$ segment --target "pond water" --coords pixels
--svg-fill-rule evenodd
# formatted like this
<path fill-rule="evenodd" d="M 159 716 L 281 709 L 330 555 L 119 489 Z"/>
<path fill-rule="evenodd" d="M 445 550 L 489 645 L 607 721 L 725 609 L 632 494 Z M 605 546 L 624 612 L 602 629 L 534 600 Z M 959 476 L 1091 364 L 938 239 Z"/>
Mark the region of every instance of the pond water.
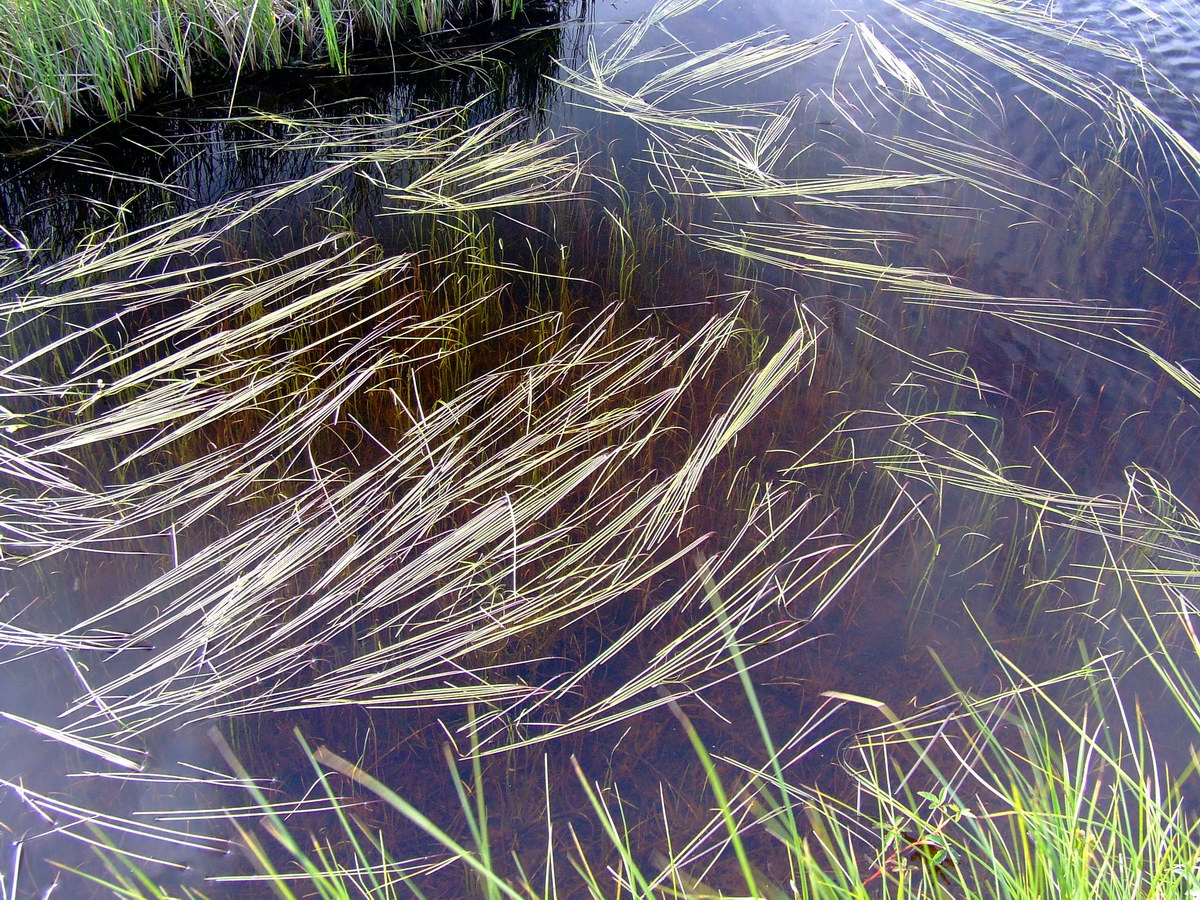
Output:
<path fill-rule="evenodd" d="M 480 757 L 494 852 L 538 871 L 575 836 L 604 860 L 603 838 L 571 761 L 618 800 L 639 855 L 663 848 L 663 825 L 689 836 L 711 817 L 703 773 L 667 700 L 678 700 L 713 753 L 762 765 L 762 750 L 733 656 L 749 662 L 770 730 L 808 749 L 788 767 L 795 783 L 848 791 L 839 757 L 853 729 L 882 723 L 827 692 L 868 696 L 908 715 L 960 688 L 986 695 L 1012 678 L 1004 659 L 1044 681 L 1106 653 L 1130 655 L 1195 584 L 1200 313 L 1197 15 L 1172 0 L 1058 4 L 1054 26 L 1020 9 L 972 3 L 617 2 L 540 13 L 528 30 L 486 28 L 410 47 L 399 63 L 364 57 L 353 74 L 288 70 L 65 139 L 12 140 L 0 163 L 5 333 L 0 346 L 3 622 L 3 810 L 12 896 L 87 895 L 47 861 L 87 867 L 97 822 L 155 878 L 225 896 L 267 896 L 232 841 L 231 809 L 251 826 L 259 816 L 207 734 L 214 726 L 300 830 L 333 828 L 296 735 L 355 761 L 458 835 L 467 831 L 442 748 Z M 356 814 L 383 828 L 399 857 L 431 854 L 428 840 L 369 796 L 355 796 Z M 1140 699 L 1167 758 L 1189 743 L 1170 700 L 1149 683 Z M 422 873 L 433 892 L 461 896 L 462 874 Z"/>

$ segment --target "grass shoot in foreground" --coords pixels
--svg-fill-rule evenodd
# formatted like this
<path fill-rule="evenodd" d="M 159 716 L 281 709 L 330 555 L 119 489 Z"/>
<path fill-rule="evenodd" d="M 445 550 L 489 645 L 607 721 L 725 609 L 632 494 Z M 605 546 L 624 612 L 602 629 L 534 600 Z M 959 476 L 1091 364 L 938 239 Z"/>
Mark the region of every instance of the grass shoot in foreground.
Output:
<path fill-rule="evenodd" d="M 218 734 L 213 737 L 257 807 L 258 825 L 237 823 L 236 840 L 257 872 L 219 885 L 218 892 L 248 881 L 266 884 L 278 896 L 423 896 L 420 885 L 435 874 L 459 881 L 468 895 L 528 899 L 567 896 L 829 898 L 889 896 L 979 898 L 1191 897 L 1200 887 L 1197 825 L 1183 788 L 1195 763 L 1186 755 L 1159 756 L 1134 698 L 1122 686 L 1111 657 L 1086 660 L 1077 670 L 1038 683 L 1002 657 L 1005 686 L 983 697 L 955 690 L 936 708 L 902 719 L 883 703 L 832 692 L 825 710 L 781 743 L 759 719 L 762 757 L 754 761 L 710 754 L 686 713 L 670 707 L 689 737 L 708 784 L 712 817 L 693 834 L 677 834 L 666 821 L 662 849 L 646 857 L 633 845 L 621 810 L 620 785 L 601 785 L 573 761 L 573 772 L 589 801 L 589 814 L 608 851 L 553 828 L 556 793 L 547 779 L 544 796 L 548 862 L 535 877 L 520 858 L 495 860 L 489 842 L 488 798 L 476 755 L 466 782 L 460 782 L 457 762 L 446 746 L 450 781 L 460 800 L 465 833 L 455 835 L 355 763 L 300 739 L 322 798 L 338 824 L 317 842 L 288 825 L 291 808 L 271 802 Z M 880 722 L 859 732 L 841 754 L 855 791 L 836 795 L 793 780 L 790 772 L 823 741 L 821 730 L 841 706 L 867 707 Z M 423 859 L 396 859 L 388 850 L 386 840 L 355 816 L 350 796 L 358 790 L 383 802 L 429 837 L 436 849 Z M 1142 645 L 1137 654 L 1190 722 L 1200 722 L 1191 675 L 1197 649 Z M 130 897 L 164 897 L 128 858 L 102 848 L 113 892 Z M 744 701 L 757 710 L 757 692 L 733 632 L 726 630 L 731 666 L 743 675 Z M 709 599 L 720 614 L 723 601 L 710 587 Z M 1191 619 L 1196 610 L 1178 606 L 1175 614 Z"/>

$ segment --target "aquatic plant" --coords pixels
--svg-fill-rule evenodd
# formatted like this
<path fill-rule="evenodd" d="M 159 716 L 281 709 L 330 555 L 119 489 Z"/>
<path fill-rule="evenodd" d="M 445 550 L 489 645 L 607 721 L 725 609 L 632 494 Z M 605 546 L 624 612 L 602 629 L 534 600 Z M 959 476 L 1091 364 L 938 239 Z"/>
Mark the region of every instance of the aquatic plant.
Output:
<path fill-rule="evenodd" d="M 461 107 L 394 121 L 291 117 L 274 152 L 310 159 L 311 173 L 135 229 L 100 229 L 61 259 L 26 247 L 4 257 L 1 349 L 4 566 L 13 586 L 1 634 L 7 670 L 59 658 L 68 699 L 45 716 L 6 711 L 7 727 L 55 747 L 57 767 L 96 786 L 170 782 L 206 794 L 192 806 L 123 813 L 15 779 L 7 787 L 52 833 L 99 847 L 116 894 L 158 896 L 195 855 L 238 849 L 253 871 L 222 871 L 214 884 L 345 895 L 625 896 L 1191 896 L 1196 868 L 1188 759 L 1169 751 L 1198 724 L 1193 606 L 1200 524 L 1187 465 L 1200 389 L 1187 361 L 1195 235 L 1163 198 L 1173 188 L 1194 202 L 1197 153 L 1156 102 L 1170 87 L 1134 53 L 1023 5 L 953 2 L 900 4 L 892 24 L 855 20 L 798 41 L 770 31 L 696 47 L 677 36 L 700 0 L 667 0 L 563 65 L 557 89 L 587 117 L 618 122 L 637 155 L 616 160 L 587 133 Z M 1134 69 L 1139 79 L 1118 86 L 1055 57 L 1036 59 L 978 22 L 1042 34 Z M 162 735 L 216 726 L 226 770 L 160 771 Z M 821 87 L 770 104 L 715 92 L 785 84 L 793 71 L 834 73 Z M 1054 166 L 1032 167 L 1017 145 L 1064 122 Z M 1007 241 L 1045 256 L 1034 273 L 1006 271 Z M 1108 278 L 1100 262 L 1123 244 L 1136 252 L 1136 272 Z M 1151 695 L 1169 697 L 1181 739 L 1145 712 Z M 446 755 L 457 806 L 429 770 Z M 659 771 L 656 752 L 693 764 Z M 1020 84 L 1014 101 L 989 84 Z"/>

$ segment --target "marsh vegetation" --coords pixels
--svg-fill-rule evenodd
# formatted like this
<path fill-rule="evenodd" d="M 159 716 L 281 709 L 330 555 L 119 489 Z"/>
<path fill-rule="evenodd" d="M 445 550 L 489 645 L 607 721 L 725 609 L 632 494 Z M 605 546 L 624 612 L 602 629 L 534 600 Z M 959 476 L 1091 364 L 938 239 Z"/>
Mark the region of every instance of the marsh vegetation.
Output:
<path fill-rule="evenodd" d="M 1183 7 L 1153 8 L 1152 28 L 1001 0 L 884 2 L 849 13 L 824 7 L 765 30 L 718 0 L 658 0 L 540 28 L 537 36 L 428 51 L 404 70 L 436 73 L 425 96 L 245 106 L 245 86 L 187 107 L 189 123 L 152 142 L 144 118 L 104 133 L 105 147 L 141 146 L 159 167 L 124 171 L 87 138 L 46 139 L 6 159 L 0 263 L 0 508 L 7 867 L 1 896 L 236 897 L 1135 897 L 1188 900 L 1200 895 L 1194 746 L 1200 725 L 1195 595 L 1200 547 L 1196 467 L 1200 264 L 1196 90 L 1151 38 L 1200 28 Z M 64 159 L 84 160 L 94 195 L 69 214 L 36 181 Z M 305 22 L 342 22 L 350 8 L 318 4 Z M 350 50 L 318 29 L 335 70 Z"/>
<path fill-rule="evenodd" d="M 366 46 L 396 50 L 396 43 L 412 35 L 427 35 L 477 22 L 516 18 L 525 12 L 525 0 L 185 0 L 13 0 L 0 24 L 0 123 L 33 131 L 64 132 L 81 116 L 119 120 L 143 102 L 166 90 L 192 95 L 198 86 L 218 78 L 242 79 L 243 75 L 304 63 L 322 64 L 345 74 L 351 58 Z M 557 8 L 557 0 L 544 0 L 536 5 Z"/>

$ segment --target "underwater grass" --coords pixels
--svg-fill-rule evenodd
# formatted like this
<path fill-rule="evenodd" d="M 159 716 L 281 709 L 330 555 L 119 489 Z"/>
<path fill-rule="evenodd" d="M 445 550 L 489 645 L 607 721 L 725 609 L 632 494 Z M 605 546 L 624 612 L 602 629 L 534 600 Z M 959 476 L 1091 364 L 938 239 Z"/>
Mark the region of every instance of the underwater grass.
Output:
<path fill-rule="evenodd" d="M 743 308 L 701 317 L 689 336 L 666 335 L 645 317 L 609 303 L 576 311 L 505 308 L 512 270 L 497 261 L 490 229 L 478 217 L 536 199 L 550 206 L 574 202 L 581 158 L 561 141 L 514 142 L 494 157 L 477 152 L 514 126 L 508 114 L 475 129 L 411 128 L 373 154 L 335 163 L 308 183 L 250 195 L 139 233 L 113 238 L 14 280 L 6 308 L 5 375 L 15 385 L 11 476 L 3 508 L 13 530 L 10 563 L 23 573 L 72 564 L 86 578 L 92 560 L 121 554 L 140 562 L 141 583 L 121 598 L 37 638 L 15 622 L 7 632 L 18 661 L 54 650 L 71 661 L 101 646 L 132 666 L 74 665 L 81 689 L 68 746 L 108 762 L 124 758 L 108 738 L 132 748 L 163 728 L 224 717 L 356 708 L 400 711 L 489 705 L 470 730 L 482 754 L 542 743 L 623 721 L 672 701 L 653 688 L 712 681 L 723 652 L 710 620 L 686 613 L 703 591 L 698 575 L 660 591 L 661 577 L 708 537 L 688 523 L 709 471 L 788 386 L 806 377 L 818 330 L 802 316 L 793 332 L 747 371 L 740 367 Z M 784 616 L 765 615 L 756 582 L 780 589 L 812 579 L 839 542 L 816 527 L 811 542 L 790 543 L 805 509 L 766 495 L 713 553 L 713 579 L 729 588 L 728 617 L 751 641 L 788 643 L 792 627 Z M 261 259 L 226 249 L 258 218 L 353 167 L 369 167 L 369 183 L 410 219 L 436 218 L 439 229 L 420 251 L 390 255 L 369 239 L 337 230 Z M 634 594 L 653 602 L 553 679 L 537 673 L 542 659 L 595 632 L 597 616 Z M 91 841 L 85 811 L 25 788 L 19 796 L 64 832 Z M 644 664 L 600 695 L 588 689 L 597 670 L 638 644 L 657 648 Z M 134 838 L 172 844 L 174 834 L 134 821 L 122 826 Z M 717 407 L 696 403 L 705 381 L 727 379 Z M 66 731 L 24 719 L 17 724 L 51 738 Z M 83 328 L 72 317 L 102 310 Z"/>
<path fill-rule="evenodd" d="M 661 37 L 699 2 L 661 3 L 559 79 L 568 101 L 637 125 L 645 143 L 625 172 L 573 131 L 541 133 L 511 112 L 479 122 L 455 109 L 396 124 L 294 120 L 282 153 L 324 150 L 320 171 L 131 233 L 103 232 L 61 260 L 12 257 L 4 270 L 0 519 L 7 572 L 34 585 L 35 604 L 4 610 L 7 663 L 63 658 L 76 691 L 51 723 L 11 714 L 5 722 L 69 753 L 74 775 L 129 785 L 155 777 L 152 740 L 173 729 L 220 723 L 244 768 L 196 774 L 192 783 L 244 791 L 240 800 L 124 817 L 14 781 L 6 786 L 53 831 L 113 852 L 90 828 L 97 822 L 156 866 L 176 852 L 245 849 L 256 879 L 278 895 L 361 895 L 614 896 L 1190 896 L 1196 865 L 1185 760 L 1172 759 L 1140 709 L 1143 672 L 1196 723 L 1192 668 L 1197 526 L 1185 486 L 1130 460 L 1120 432 L 1161 417 L 1160 395 L 1198 395 L 1192 371 L 1156 342 L 1171 322 L 1132 298 L 1094 299 L 1083 260 L 1031 290 L 1012 290 L 959 253 L 1002 228 L 1086 250 L 1119 220 L 1121 191 L 1158 196 L 1130 161 L 1156 153 L 1186 175 L 1191 147 L 1149 104 L 936 16 L 925 3 L 910 17 L 976 59 L 971 65 L 903 32 L 860 21 L 800 43 L 766 32 L 700 51 Z M 1026 169 L 998 126 L 1017 111 L 986 88 L 997 67 L 1061 106 L 1097 117 L 1102 137 L 1052 177 Z M 249 776 L 279 723 L 330 721 L 334 732 L 364 711 L 390 736 L 302 751 L 319 769 L 317 799 L 279 801 Z M 883 628 L 905 667 L 878 701 L 843 691 L 842 658 L 821 669 L 819 632 L 885 615 L 890 594 L 908 605 Z M 471 762 L 453 822 L 439 822 L 407 789 L 369 771 L 408 740 Z M 621 781 L 584 765 L 550 774 L 550 758 L 562 745 L 637 756 L 668 741 L 667 721 L 696 763 L 675 782 Z M 935 625 L 979 621 L 989 673 L 928 708 L 894 713 L 928 700 Z M 842 47 L 835 83 L 776 104 L 711 103 L 707 91 L 784 75 Z M 1111 413 L 1041 401 L 1018 377 L 1049 360 L 1054 378 L 1130 376 Z M 532 792 L 545 807 L 537 856 L 514 859 L 494 820 Z M 53 595 L 60 572 L 96 585 L 114 558 L 130 566 L 122 584 L 82 611 Z M 830 786 L 809 778 L 810 755 L 856 729 Z M 119 859 L 101 876 L 119 896 L 166 891 Z M 1110 479 L 1098 485 L 1079 478 L 1086 437 L 1123 421 L 1095 451 Z M 567 784 L 587 802 L 591 833 L 552 818 Z M 394 849 L 401 819 L 441 847 L 412 859 Z M 1035 672 L 1011 647 L 1032 635 L 1045 652 Z M 366 195 L 393 233 L 345 208 Z M 907 117 L 924 123 L 919 138 L 896 138 L 890 124 Z M 1015 25 L 1070 35 L 1061 22 L 1017 17 Z M 298 223 L 293 208 L 312 199 L 330 213 Z M 849 709 L 886 718 L 877 730 L 854 726 Z M 810 121 L 820 114 L 841 129 L 824 143 Z M 368 818 L 381 799 L 397 814 L 386 828 Z M 304 838 L 309 813 L 335 828 Z M 1165 435 L 1192 427 L 1183 403 Z M 854 165 L 839 157 L 853 141 L 866 149 Z M 996 344 L 1021 363 L 996 366 Z"/>

